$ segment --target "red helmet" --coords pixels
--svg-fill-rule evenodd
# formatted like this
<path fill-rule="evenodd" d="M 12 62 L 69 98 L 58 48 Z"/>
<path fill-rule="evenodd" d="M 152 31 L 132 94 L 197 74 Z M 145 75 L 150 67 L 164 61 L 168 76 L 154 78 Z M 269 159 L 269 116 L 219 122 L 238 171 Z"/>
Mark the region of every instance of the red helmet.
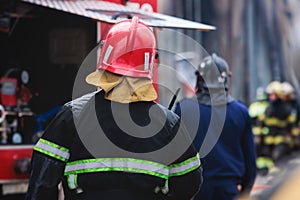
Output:
<path fill-rule="evenodd" d="M 139 21 L 138 17 L 133 17 L 133 18 L 116 23 L 108 32 L 104 42 L 98 64 L 97 69 L 103 69 L 113 73 L 127 76 L 136 77 L 145 77 L 151 79 L 155 56 L 156 50 L 156 42 L 155 37 L 152 30 L 145 24 Z"/>

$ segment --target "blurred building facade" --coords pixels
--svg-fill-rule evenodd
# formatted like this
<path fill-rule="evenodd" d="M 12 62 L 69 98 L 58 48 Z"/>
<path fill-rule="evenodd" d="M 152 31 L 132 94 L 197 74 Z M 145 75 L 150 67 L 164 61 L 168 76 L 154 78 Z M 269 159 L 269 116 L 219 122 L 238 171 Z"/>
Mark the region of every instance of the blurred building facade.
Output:
<path fill-rule="evenodd" d="M 258 87 L 265 87 L 273 80 L 290 82 L 295 88 L 299 92 L 300 69 L 299 65 L 300 59 L 297 53 L 300 48 L 300 14 L 296 11 L 300 6 L 300 2 L 292 0 L 276 0 L 272 1 L 246 0 L 235 1 L 231 0 L 213 0 L 209 1 L 199 0 L 180 0 L 176 1 L 168 0 L 160 0 L 158 3 L 159 12 L 168 14 L 199 22 L 210 24 L 217 27 L 216 31 L 204 33 L 192 30 L 181 30 L 182 32 L 200 43 L 209 54 L 216 52 L 220 55 L 224 56 L 229 63 L 233 72 L 232 85 L 231 89 L 234 96 L 247 104 L 255 101 L 256 91 Z"/>

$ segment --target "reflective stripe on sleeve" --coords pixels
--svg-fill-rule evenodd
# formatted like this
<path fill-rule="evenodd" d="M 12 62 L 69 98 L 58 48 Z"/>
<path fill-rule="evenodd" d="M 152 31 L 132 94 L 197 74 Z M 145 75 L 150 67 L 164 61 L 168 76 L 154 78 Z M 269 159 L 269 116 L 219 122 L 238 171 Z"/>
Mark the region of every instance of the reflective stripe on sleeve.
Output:
<path fill-rule="evenodd" d="M 160 178 L 167 179 L 169 174 L 169 167 L 155 162 L 143 160 L 128 158 L 101 158 L 99 159 L 92 159 L 76 161 L 67 164 L 65 171 L 65 175 L 82 173 L 108 171 L 123 171 L 128 172 L 141 173 L 156 176 Z"/>
<path fill-rule="evenodd" d="M 196 169 L 201 166 L 200 157 L 198 153 L 197 155 L 191 158 L 180 163 L 171 165 L 170 168 L 169 176 L 171 177 L 174 176 L 178 176 L 186 174 Z"/>
<path fill-rule="evenodd" d="M 69 151 L 67 148 L 63 147 L 51 142 L 41 138 L 36 145 L 35 144 L 34 150 L 38 151 L 52 157 L 65 162 L 66 161 L 68 160 L 69 156 L 70 156 Z"/>

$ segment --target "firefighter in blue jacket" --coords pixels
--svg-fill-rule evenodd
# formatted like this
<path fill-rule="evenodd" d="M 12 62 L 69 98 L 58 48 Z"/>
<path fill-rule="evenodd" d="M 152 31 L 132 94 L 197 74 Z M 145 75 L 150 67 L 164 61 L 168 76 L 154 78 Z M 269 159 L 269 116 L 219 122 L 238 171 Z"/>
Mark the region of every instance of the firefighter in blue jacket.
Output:
<path fill-rule="evenodd" d="M 188 134 L 182 126 L 177 115 L 154 101 L 157 97 L 151 78 L 156 51 L 156 44 L 154 35 L 151 29 L 140 21 L 137 17 L 119 22 L 110 29 L 103 44 L 101 54 L 96 71 L 87 76 L 86 81 L 91 84 L 101 89 L 65 104 L 49 126 L 34 148 L 30 181 L 26 199 L 37 200 L 44 200 L 57 199 L 58 185 L 62 180 L 65 199 L 108 200 L 161 200 L 170 199 L 187 200 L 192 198 L 199 189 L 202 181 L 200 161 L 199 155 L 192 145 Z"/>
<path fill-rule="evenodd" d="M 205 57 L 198 67 L 196 71 L 198 77 L 197 86 L 197 102 L 190 99 L 184 99 L 177 103 L 175 111 L 181 116 L 187 113 L 191 116 L 195 109 L 191 108 L 196 104 L 199 106 L 200 116 L 198 131 L 194 141 L 196 149 L 203 153 L 201 160 L 203 167 L 203 183 L 198 194 L 194 200 L 206 199 L 204 200 L 231 200 L 237 197 L 240 193 L 248 194 L 253 186 L 256 175 L 256 153 L 253 136 L 250 117 L 246 106 L 233 98 L 228 92 L 230 72 L 226 61 L 215 54 Z M 193 121 L 193 118 L 189 119 L 186 117 L 181 120 Z"/>

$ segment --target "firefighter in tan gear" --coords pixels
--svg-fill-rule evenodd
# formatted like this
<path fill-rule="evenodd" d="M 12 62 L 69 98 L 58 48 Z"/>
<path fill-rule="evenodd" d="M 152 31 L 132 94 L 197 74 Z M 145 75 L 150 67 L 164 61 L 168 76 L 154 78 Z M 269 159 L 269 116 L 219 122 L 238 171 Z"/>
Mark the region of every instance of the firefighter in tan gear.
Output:
<path fill-rule="evenodd" d="M 281 83 L 277 81 L 273 81 L 267 86 L 266 91 L 268 95 L 269 104 L 264 113 L 259 116 L 259 120 L 261 124 L 261 148 L 258 154 L 257 164 L 258 168 L 270 168 L 274 166 L 277 162 L 285 156 L 290 153 L 294 146 L 293 135 L 298 135 L 297 122 L 297 109 L 295 109 L 289 101 L 290 101 L 288 97 L 291 91 L 289 86 L 286 85 L 286 83 Z"/>
<path fill-rule="evenodd" d="M 176 114 L 155 102 L 157 95 L 152 83 L 152 73 L 156 52 L 156 44 L 154 35 L 151 29 L 139 21 L 138 17 L 119 22 L 110 29 L 103 44 L 101 54 L 96 71 L 87 76 L 86 81 L 91 84 L 100 88 L 100 90 L 83 96 L 65 104 L 45 132 L 34 148 L 30 181 L 26 199 L 38 200 L 57 199 L 57 185 L 62 181 L 66 199 L 109 200 L 165 200 L 170 199 L 187 200 L 192 198 L 199 189 L 202 181 L 200 161 L 199 156 L 191 144 L 191 139 Z"/>

